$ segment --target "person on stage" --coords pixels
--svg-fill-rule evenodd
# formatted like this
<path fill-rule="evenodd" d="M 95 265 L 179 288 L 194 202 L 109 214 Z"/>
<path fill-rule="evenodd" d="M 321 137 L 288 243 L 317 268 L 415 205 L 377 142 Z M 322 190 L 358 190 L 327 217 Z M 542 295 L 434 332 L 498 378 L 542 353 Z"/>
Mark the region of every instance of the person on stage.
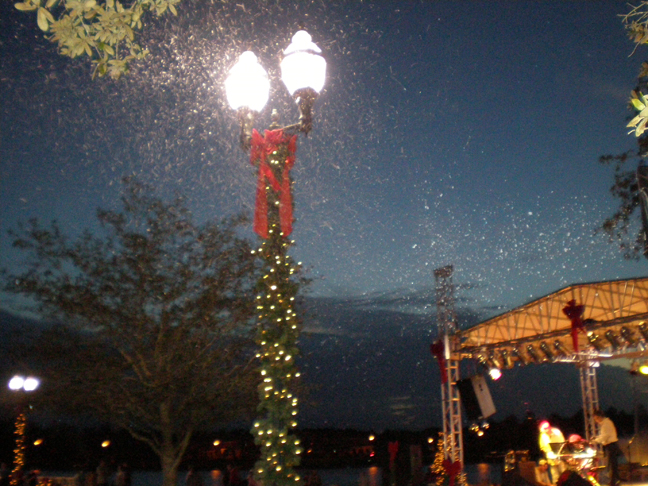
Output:
<path fill-rule="evenodd" d="M 565 441 L 563 433 L 556 427 L 552 427 L 548 421 L 545 420 L 539 423 L 539 445 L 540 449 L 544 454 L 549 466 L 552 484 L 556 485 L 559 477 L 565 469 L 564 465 L 552 448 L 551 444 L 556 443 L 564 443 Z"/>
<path fill-rule="evenodd" d="M 600 410 L 595 410 L 593 414 L 594 419 L 599 427 L 599 434 L 595 437 L 591 441 L 601 444 L 608 459 L 607 465 L 609 477 L 609 486 L 618 486 L 620 483 L 618 473 L 618 461 L 619 457 L 622 453 L 618 443 L 618 438 L 616 428 L 613 422 Z"/>
<path fill-rule="evenodd" d="M 548 462 L 544 459 L 540 459 L 538 462 L 538 466 L 535 467 L 535 479 L 538 486 L 552 486 L 551 480 L 549 476 L 549 467 Z"/>

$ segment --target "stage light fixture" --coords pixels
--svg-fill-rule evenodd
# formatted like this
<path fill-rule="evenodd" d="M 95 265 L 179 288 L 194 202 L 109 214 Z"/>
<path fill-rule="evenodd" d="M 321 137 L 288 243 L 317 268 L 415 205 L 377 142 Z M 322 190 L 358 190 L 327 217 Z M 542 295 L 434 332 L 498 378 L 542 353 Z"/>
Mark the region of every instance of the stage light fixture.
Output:
<path fill-rule="evenodd" d="M 533 346 L 533 345 L 529 344 L 526 348 L 527 353 L 535 363 L 541 363 L 544 361 L 538 354 L 536 350 Z"/>
<path fill-rule="evenodd" d="M 486 356 L 482 354 L 477 354 L 476 357 L 477 362 L 488 371 L 489 367 Z"/>
<path fill-rule="evenodd" d="M 638 368 L 639 373 L 643 374 L 644 375 L 648 375 L 648 362 L 645 361 L 641 363 Z"/>
<path fill-rule="evenodd" d="M 648 327 L 644 321 L 643 321 L 638 325 L 638 329 L 642 336 L 644 340 L 648 342 Z"/>
<path fill-rule="evenodd" d="M 622 338 L 629 346 L 633 346 L 636 344 L 636 340 L 632 332 L 628 327 L 624 326 L 620 329 L 620 334 Z"/>
<path fill-rule="evenodd" d="M 591 331 L 587 333 L 587 337 L 590 344 L 598 351 L 602 351 L 605 347 L 599 335 L 594 332 Z"/>
<path fill-rule="evenodd" d="M 552 361 L 554 358 L 554 356 L 549 346 L 546 342 L 541 342 L 539 346 L 540 350 L 544 353 L 548 360 Z"/>
<path fill-rule="evenodd" d="M 619 338 L 616 336 L 612 330 L 607 330 L 604 335 L 606 339 L 611 345 L 613 349 L 613 350 L 617 350 L 622 347 L 622 345 Z"/>
<path fill-rule="evenodd" d="M 565 358 L 569 356 L 569 353 L 561 341 L 557 340 L 554 343 L 554 348 L 558 356 Z"/>
<path fill-rule="evenodd" d="M 502 362 L 503 362 L 505 368 L 510 369 L 514 367 L 514 364 L 513 359 L 508 350 L 502 350 L 501 353 Z"/>
<path fill-rule="evenodd" d="M 491 367 L 500 369 L 503 367 L 502 363 L 498 357 L 496 355 L 494 351 L 489 355 L 489 360 Z"/>
<path fill-rule="evenodd" d="M 511 357 L 515 359 L 523 365 L 529 364 L 528 363 L 528 361 L 521 351 L 516 347 L 515 347 L 511 349 Z"/>

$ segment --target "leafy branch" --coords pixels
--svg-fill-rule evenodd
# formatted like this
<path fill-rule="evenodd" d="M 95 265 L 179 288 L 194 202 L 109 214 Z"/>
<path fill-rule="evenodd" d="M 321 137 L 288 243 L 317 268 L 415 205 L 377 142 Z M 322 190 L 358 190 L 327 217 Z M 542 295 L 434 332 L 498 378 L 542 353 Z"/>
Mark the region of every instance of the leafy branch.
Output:
<path fill-rule="evenodd" d="M 57 43 L 60 54 L 73 58 L 86 55 L 95 66 L 92 77 L 108 75 L 116 80 L 127 72 L 131 61 L 145 58 L 149 51 L 143 48 L 135 41 L 135 31 L 142 28 L 142 18 L 148 12 L 153 12 L 159 17 L 168 11 L 177 16 L 176 6 L 181 0 L 135 0 L 128 6 L 116 0 L 25 0 L 14 5 L 18 10 L 36 13 L 38 27 L 44 32 L 52 34 L 48 37 L 52 43 Z"/>
<path fill-rule="evenodd" d="M 643 0 L 636 6 L 632 6 L 631 10 L 626 14 L 620 16 L 630 39 L 636 44 L 634 51 L 642 44 L 648 44 L 648 0 Z M 648 103 L 645 97 L 638 89 L 632 92 L 630 103 L 638 113 L 626 126 L 633 129 L 628 133 L 635 133 L 635 137 L 640 137 L 646 130 L 648 122 Z M 648 75 L 648 63 L 644 62 L 641 67 L 639 75 L 639 80 L 645 79 Z"/>

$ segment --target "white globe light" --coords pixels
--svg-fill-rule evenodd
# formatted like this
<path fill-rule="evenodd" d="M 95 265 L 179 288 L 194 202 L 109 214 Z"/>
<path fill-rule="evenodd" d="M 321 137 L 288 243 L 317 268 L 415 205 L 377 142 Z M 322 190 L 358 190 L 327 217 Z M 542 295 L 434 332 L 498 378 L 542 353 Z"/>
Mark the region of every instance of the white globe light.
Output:
<path fill-rule="evenodd" d="M 292 43 L 284 50 L 284 57 L 281 64 L 282 79 L 291 95 L 300 89 L 311 88 L 317 93 L 321 91 L 324 85 L 326 72 L 326 62 L 321 55 L 321 50 L 312 40 L 311 36 L 305 30 L 300 30 L 292 37 Z"/>
<path fill-rule="evenodd" d="M 19 390 L 23 388 L 24 382 L 25 381 L 23 377 L 19 376 L 15 376 L 10 380 L 8 385 L 11 390 Z"/>
<path fill-rule="evenodd" d="M 489 370 L 489 374 L 491 378 L 495 381 L 499 379 L 502 375 L 501 370 L 500 370 L 497 368 L 493 368 Z"/>
<path fill-rule="evenodd" d="M 33 377 L 29 377 L 24 380 L 23 386 L 24 390 L 29 392 L 34 390 L 38 387 L 40 383 L 39 380 Z"/>
<path fill-rule="evenodd" d="M 253 111 L 260 112 L 267 102 L 269 97 L 270 83 L 267 73 L 264 69 L 258 62 L 256 55 L 249 50 L 240 55 L 238 62 L 231 69 L 225 83 L 226 93 L 228 102 L 233 109 L 248 108 Z"/>

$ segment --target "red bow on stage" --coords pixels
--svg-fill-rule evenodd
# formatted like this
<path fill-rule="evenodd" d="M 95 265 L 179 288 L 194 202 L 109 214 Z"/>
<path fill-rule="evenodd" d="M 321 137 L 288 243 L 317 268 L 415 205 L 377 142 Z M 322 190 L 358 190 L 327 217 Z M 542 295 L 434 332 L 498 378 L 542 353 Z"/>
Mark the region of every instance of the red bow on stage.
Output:
<path fill-rule="evenodd" d="M 398 452 L 399 447 L 399 443 L 400 442 L 397 441 L 393 442 L 389 442 L 388 445 L 388 449 L 390 461 L 390 469 L 394 469 L 395 460 Z"/>
<path fill-rule="evenodd" d="M 296 143 L 297 135 L 286 136 L 282 130 L 266 130 L 264 138 L 254 129 L 252 135 L 250 160 L 253 165 L 259 164 L 255 212 L 253 228 L 256 233 L 263 238 L 268 238 L 268 206 L 266 190 L 266 181 L 270 184 L 271 188 L 279 194 L 279 214 L 281 230 L 286 238 L 292 231 L 292 202 L 289 172 L 295 162 Z M 283 167 L 280 183 L 276 178 L 268 162 L 268 156 L 279 149 L 279 145 L 287 145 L 288 156 Z"/>
<path fill-rule="evenodd" d="M 449 479 L 449 486 L 455 486 L 455 479 L 457 475 L 461 472 L 462 466 L 460 461 L 455 461 L 455 462 L 445 459 L 447 460 L 443 460 L 443 466 L 448 475 Z"/>
<path fill-rule="evenodd" d="M 584 305 L 576 305 L 576 300 L 570 300 L 562 310 L 562 311 L 571 321 L 571 333 L 574 351 L 577 353 L 579 352 L 578 339 L 578 331 L 585 333 L 584 327 L 581 318 L 584 312 Z"/>
<path fill-rule="evenodd" d="M 440 370 L 442 383 L 445 384 L 447 383 L 447 373 L 446 369 L 445 348 L 443 341 L 440 339 L 430 346 L 431 353 L 435 356 L 438 362 Z"/>

